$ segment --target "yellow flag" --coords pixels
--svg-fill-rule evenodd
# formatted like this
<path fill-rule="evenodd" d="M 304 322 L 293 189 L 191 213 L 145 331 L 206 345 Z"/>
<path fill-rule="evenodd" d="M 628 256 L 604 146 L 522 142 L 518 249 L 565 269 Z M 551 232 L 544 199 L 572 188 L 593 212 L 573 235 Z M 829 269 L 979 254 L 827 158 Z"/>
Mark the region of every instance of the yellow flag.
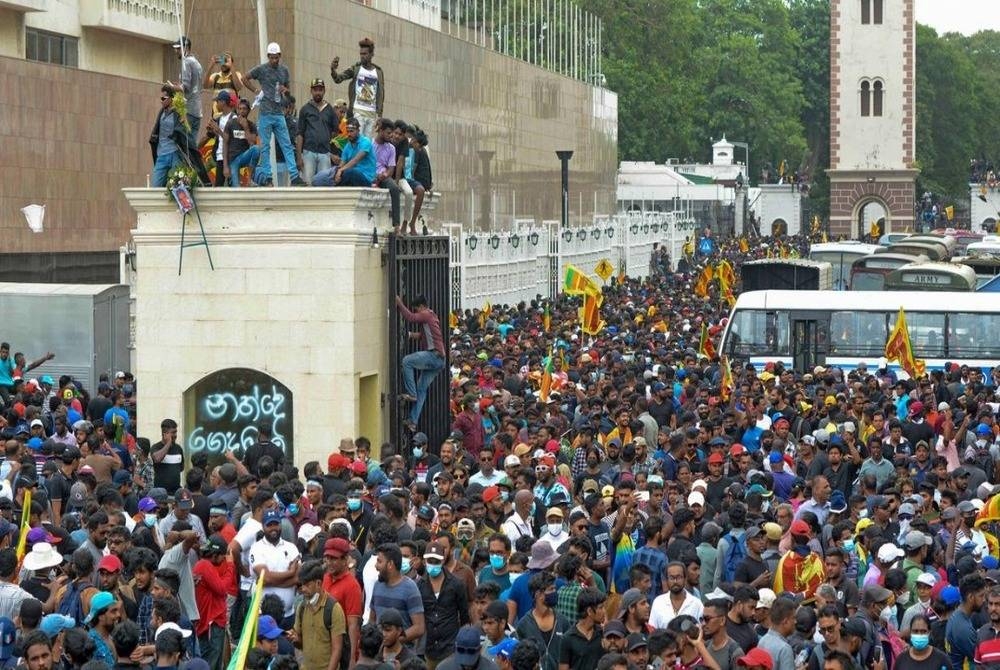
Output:
<path fill-rule="evenodd" d="M 954 206 L 948 206 L 944 208 L 946 217 L 948 221 L 952 221 L 954 218 Z"/>
<path fill-rule="evenodd" d="M 458 328 L 459 324 L 459 319 L 456 311 L 452 310 L 454 311 L 449 312 L 449 328 L 454 329 Z"/>
<path fill-rule="evenodd" d="M 26 555 L 26 543 L 28 532 L 31 529 L 29 523 L 32 494 L 31 488 L 25 488 L 23 498 L 22 514 L 19 539 L 16 548 L 16 556 L 19 563 Z"/>
<path fill-rule="evenodd" d="M 233 651 L 227 670 L 243 670 L 246 665 L 246 658 L 252 645 L 256 644 L 257 626 L 260 615 L 260 604 L 263 597 L 265 569 L 260 574 L 255 584 L 250 604 L 247 610 L 241 636 L 236 647 Z"/>
<path fill-rule="evenodd" d="M 749 250 L 749 243 L 745 237 L 740 237 L 739 242 L 739 248 L 741 253 L 747 253 Z"/>

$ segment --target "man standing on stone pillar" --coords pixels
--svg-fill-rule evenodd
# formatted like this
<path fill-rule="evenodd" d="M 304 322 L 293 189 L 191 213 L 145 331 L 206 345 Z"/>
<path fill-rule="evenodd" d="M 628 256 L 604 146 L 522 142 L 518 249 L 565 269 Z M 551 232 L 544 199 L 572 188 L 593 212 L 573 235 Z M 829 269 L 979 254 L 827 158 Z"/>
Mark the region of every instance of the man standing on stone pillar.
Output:
<path fill-rule="evenodd" d="M 445 367 L 445 350 L 439 317 L 429 308 L 426 298 L 420 294 L 411 300 L 411 310 L 407 308 L 401 297 L 396 295 L 396 307 L 407 322 L 420 324 L 420 331 L 409 333 L 409 338 L 419 340 L 419 350 L 405 356 L 402 361 L 404 387 L 406 392 L 399 399 L 412 403 L 411 414 L 405 423 L 410 432 L 415 432 L 427 395 L 428 390 L 434 378 Z M 415 375 L 419 370 L 419 378 Z"/>
<path fill-rule="evenodd" d="M 359 61 L 353 66 L 338 74 L 339 56 L 334 58 L 331 63 L 331 76 L 336 84 L 350 79 L 348 94 L 349 104 L 347 117 L 359 119 L 362 135 L 373 139 L 375 131 L 375 120 L 382 116 L 385 91 L 385 78 L 382 69 L 372 62 L 375 46 L 373 41 L 366 37 L 359 41 Z"/>

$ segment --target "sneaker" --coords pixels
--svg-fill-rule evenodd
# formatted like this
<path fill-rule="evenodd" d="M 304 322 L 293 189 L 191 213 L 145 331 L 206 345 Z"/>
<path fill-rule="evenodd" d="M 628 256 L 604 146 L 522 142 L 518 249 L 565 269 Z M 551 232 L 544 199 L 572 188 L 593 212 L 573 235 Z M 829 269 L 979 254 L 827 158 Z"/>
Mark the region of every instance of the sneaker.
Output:
<path fill-rule="evenodd" d="M 290 182 L 290 186 L 308 186 L 308 183 L 299 176 L 295 176 L 297 177 Z"/>

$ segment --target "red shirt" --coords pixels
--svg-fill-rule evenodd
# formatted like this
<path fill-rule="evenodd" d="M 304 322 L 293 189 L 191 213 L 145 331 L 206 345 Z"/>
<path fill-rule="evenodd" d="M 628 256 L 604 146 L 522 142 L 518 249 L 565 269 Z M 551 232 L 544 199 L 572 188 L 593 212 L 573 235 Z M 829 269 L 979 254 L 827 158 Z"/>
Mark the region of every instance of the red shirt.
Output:
<path fill-rule="evenodd" d="M 323 589 L 340 604 L 346 617 L 355 616 L 363 616 L 364 600 L 361 587 L 354 575 L 350 571 L 346 571 L 335 579 L 328 571 L 324 576 L 323 583 Z"/>
<path fill-rule="evenodd" d="M 200 559 L 196 563 L 192 571 L 195 578 L 195 596 L 199 617 L 195 628 L 196 634 L 200 636 L 205 634 L 213 623 L 225 629 L 227 623 L 227 610 L 226 605 L 227 595 L 237 595 L 235 570 L 233 564 L 230 560 L 226 560 L 217 566 L 207 559 Z"/>
<path fill-rule="evenodd" d="M 217 532 L 224 539 L 228 546 L 233 540 L 236 536 L 237 532 L 232 523 L 227 521 L 225 525 Z"/>

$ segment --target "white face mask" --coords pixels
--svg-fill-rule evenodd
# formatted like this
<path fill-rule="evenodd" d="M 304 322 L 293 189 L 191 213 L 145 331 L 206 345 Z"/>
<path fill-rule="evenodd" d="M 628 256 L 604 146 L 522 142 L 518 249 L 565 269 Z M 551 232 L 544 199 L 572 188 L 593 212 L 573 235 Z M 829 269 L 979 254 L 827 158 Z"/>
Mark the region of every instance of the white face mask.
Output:
<path fill-rule="evenodd" d="M 556 536 L 554 535 L 559 535 L 562 530 L 562 523 L 551 523 L 547 525 L 548 531 L 551 535 Z"/>
<path fill-rule="evenodd" d="M 885 623 L 889 623 L 892 619 L 894 615 L 894 607 L 890 605 L 885 606 L 880 613 L 880 620 Z"/>
<path fill-rule="evenodd" d="M 908 605 L 910 600 L 910 592 L 906 591 L 896 597 L 896 603 L 904 606 Z"/>
<path fill-rule="evenodd" d="M 318 602 L 320 594 L 316 593 L 309 599 L 309 603 L 311 606 L 316 604 Z"/>

